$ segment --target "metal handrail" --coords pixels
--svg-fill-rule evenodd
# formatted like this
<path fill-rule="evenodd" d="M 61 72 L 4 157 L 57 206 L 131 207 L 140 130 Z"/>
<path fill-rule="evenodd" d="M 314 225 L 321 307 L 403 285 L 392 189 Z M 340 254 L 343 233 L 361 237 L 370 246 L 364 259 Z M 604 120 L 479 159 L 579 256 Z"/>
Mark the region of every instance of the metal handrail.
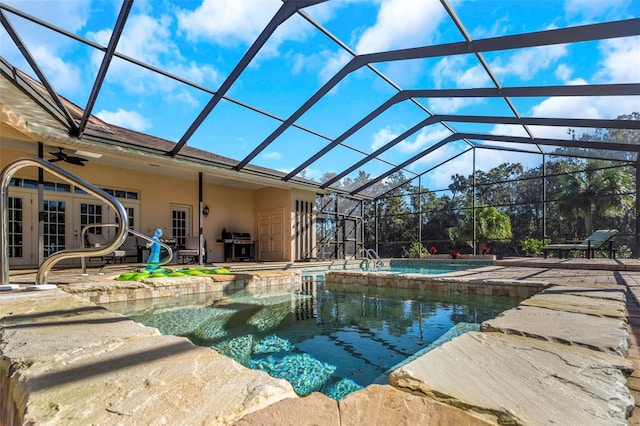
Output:
<path fill-rule="evenodd" d="M 376 260 L 376 264 L 378 264 L 383 261 L 382 260 L 374 249 L 368 249 L 366 250 L 367 254 L 367 258 L 368 257 L 373 260 Z"/>
<path fill-rule="evenodd" d="M 160 241 L 156 241 L 151 237 L 133 229 L 129 229 L 128 232 L 136 236 L 144 239 L 152 243 L 156 243 L 167 250 L 168 256 L 164 259 L 159 262 L 154 264 L 159 267 L 163 266 L 167 264 L 172 260 L 173 256 L 173 252 L 170 246 L 165 243 Z M 119 265 L 105 265 L 99 270 L 98 275 L 102 275 L 106 269 L 120 267 Z M 133 264 L 128 264 L 128 266 L 148 266 L 150 263 L 135 263 Z"/>
<path fill-rule="evenodd" d="M 91 195 L 102 200 L 116 211 L 122 225 L 117 231 L 115 239 L 109 244 L 97 250 L 88 248 L 65 249 L 57 252 L 47 258 L 40 266 L 36 275 L 35 285 L 46 284 L 47 275 L 50 269 L 57 263 L 62 260 L 81 257 L 105 255 L 116 250 L 126 239 L 128 228 L 128 219 L 126 211 L 120 202 L 113 196 L 46 160 L 36 157 L 28 157 L 15 160 L 7 165 L 0 176 L 1 193 L 0 200 L 0 211 L 2 215 L 0 226 L 0 285 L 9 284 L 9 262 L 8 189 L 12 178 L 17 171 L 28 166 L 35 166 L 45 170 L 57 177 L 75 185 Z"/>
<path fill-rule="evenodd" d="M 377 253 L 374 249 L 367 249 L 363 247 L 357 251 L 356 256 L 358 256 L 364 253 L 363 260 L 361 263 L 361 268 L 364 263 L 366 270 L 369 270 L 369 265 L 370 261 L 374 261 L 374 266 L 375 268 L 379 267 L 384 266 L 384 263 Z"/>
<path fill-rule="evenodd" d="M 85 246 L 85 237 L 88 229 L 92 228 L 113 227 L 119 227 L 119 224 L 115 223 L 111 223 L 101 224 L 93 223 L 95 224 L 90 224 L 86 225 L 81 229 L 81 233 L 80 235 L 82 247 L 92 248 Z M 97 255 L 93 255 L 89 254 L 86 256 L 82 256 L 81 259 L 82 275 L 87 275 L 86 268 L 86 257 L 100 257 Z"/>

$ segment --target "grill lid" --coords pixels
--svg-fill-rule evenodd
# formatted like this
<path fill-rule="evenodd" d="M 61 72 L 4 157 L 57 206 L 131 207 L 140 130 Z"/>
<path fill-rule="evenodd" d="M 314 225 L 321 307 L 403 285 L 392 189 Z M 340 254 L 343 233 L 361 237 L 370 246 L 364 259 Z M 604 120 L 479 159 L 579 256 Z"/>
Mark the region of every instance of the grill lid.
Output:
<path fill-rule="evenodd" d="M 225 232 L 227 231 L 223 232 L 223 239 L 226 240 L 245 240 L 250 241 L 251 239 L 250 233 L 240 232 Z"/>

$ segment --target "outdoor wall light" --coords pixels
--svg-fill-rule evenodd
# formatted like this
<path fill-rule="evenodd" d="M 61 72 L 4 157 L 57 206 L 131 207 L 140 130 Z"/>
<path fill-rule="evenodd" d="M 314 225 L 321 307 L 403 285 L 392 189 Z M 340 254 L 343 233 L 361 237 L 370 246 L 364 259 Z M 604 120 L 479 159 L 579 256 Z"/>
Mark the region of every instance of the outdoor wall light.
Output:
<path fill-rule="evenodd" d="M 209 205 L 205 205 L 203 209 L 202 213 L 204 217 L 207 217 L 210 211 L 209 207 L 207 206 Z"/>

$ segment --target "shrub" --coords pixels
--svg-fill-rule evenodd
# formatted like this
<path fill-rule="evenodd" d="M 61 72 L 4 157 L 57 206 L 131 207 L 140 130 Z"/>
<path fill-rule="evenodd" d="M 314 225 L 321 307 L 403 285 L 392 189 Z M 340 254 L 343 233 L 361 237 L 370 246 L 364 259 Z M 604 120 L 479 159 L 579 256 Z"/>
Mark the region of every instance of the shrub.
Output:
<path fill-rule="evenodd" d="M 520 245 L 526 256 L 539 256 L 542 252 L 542 248 L 546 245 L 550 243 L 551 239 L 538 239 L 531 237 L 525 237 L 522 241 Z"/>
<path fill-rule="evenodd" d="M 408 251 L 408 256 L 411 258 L 421 258 L 425 257 L 429 255 L 429 253 L 425 247 L 419 242 L 415 242 L 414 241 Z"/>

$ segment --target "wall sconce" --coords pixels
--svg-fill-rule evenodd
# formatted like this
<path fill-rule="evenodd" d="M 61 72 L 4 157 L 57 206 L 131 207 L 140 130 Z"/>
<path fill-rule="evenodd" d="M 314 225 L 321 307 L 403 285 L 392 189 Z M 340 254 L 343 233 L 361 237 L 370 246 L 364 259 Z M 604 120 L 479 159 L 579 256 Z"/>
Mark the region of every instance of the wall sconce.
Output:
<path fill-rule="evenodd" d="M 205 205 L 202 212 L 203 216 L 206 217 L 209 215 L 210 210 L 208 206 L 209 205 Z"/>

